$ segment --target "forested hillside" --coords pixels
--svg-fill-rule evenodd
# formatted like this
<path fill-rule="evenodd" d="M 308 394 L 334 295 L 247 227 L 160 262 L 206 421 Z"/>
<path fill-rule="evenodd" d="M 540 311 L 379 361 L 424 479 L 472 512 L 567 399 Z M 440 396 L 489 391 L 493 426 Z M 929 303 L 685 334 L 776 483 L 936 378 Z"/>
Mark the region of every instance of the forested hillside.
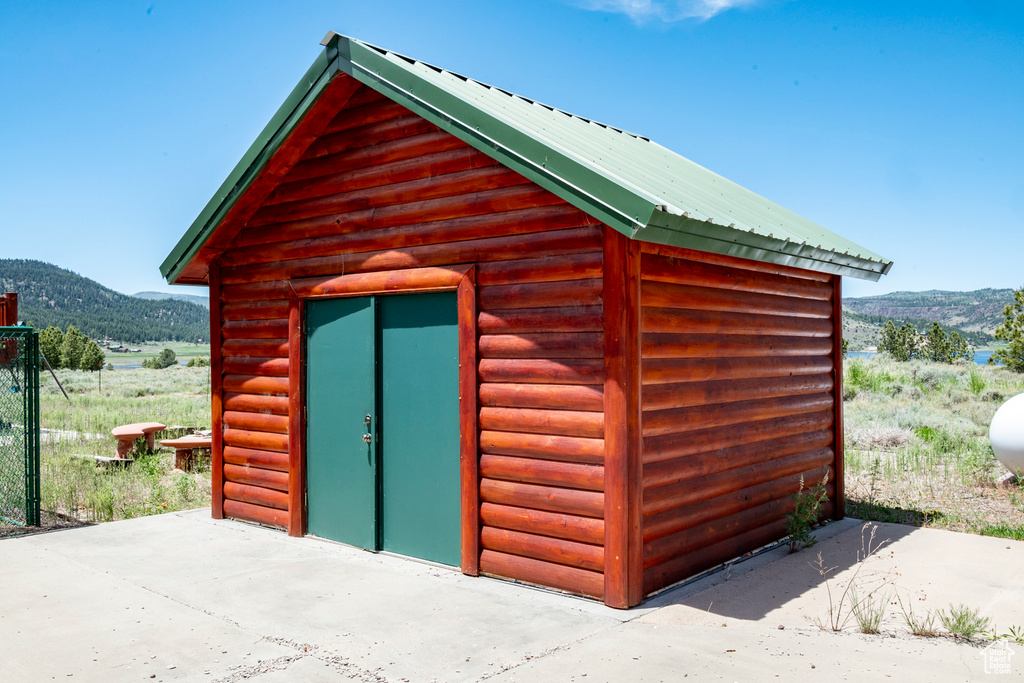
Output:
<path fill-rule="evenodd" d="M 134 297 L 152 300 L 159 300 L 168 299 L 191 302 L 208 309 L 209 303 L 209 297 L 205 293 L 201 295 L 195 294 L 172 293 L 148 291 L 142 291 L 131 295 Z M 195 288 L 199 291 L 205 291 L 205 288 Z"/>
<path fill-rule="evenodd" d="M 53 326 L 65 329 L 71 324 L 91 338 L 108 337 L 121 341 L 137 342 L 150 341 L 191 341 L 209 338 L 208 310 L 191 302 L 171 300 L 149 300 L 125 295 L 105 287 L 94 281 L 48 263 L 32 260 L 0 259 L 0 291 L 13 291 L 19 295 L 19 318 L 30 322 L 38 328 Z"/>
<path fill-rule="evenodd" d="M 948 332 L 954 330 L 975 346 L 987 346 L 994 342 L 993 332 L 1003 321 L 1002 310 L 1013 299 L 1013 289 L 984 289 L 967 292 L 932 290 L 921 292 L 904 291 L 875 296 L 844 299 L 844 337 L 849 340 L 852 350 L 878 345 L 881 326 L 890 319 L 897 323 L 908 322 L 920 331 L 926 330 L 934 320 Z"/>
<path fill-rule="evenodd" d="M 991 336 L 997 326 L 1003 322 L 1002 309 L 1013 300 L 1013 289 L 984 289 L 966 292 L 934 290 L 919 292 L 902 291 L 876 296 L 844 299 L 843 303 L 855 312 L 868 316 L 872 321 L 903 320 L 913 323 L 917 321 L 937 321 L 944 326 L 953 327 L 968 331 L 979 331 Z"/>

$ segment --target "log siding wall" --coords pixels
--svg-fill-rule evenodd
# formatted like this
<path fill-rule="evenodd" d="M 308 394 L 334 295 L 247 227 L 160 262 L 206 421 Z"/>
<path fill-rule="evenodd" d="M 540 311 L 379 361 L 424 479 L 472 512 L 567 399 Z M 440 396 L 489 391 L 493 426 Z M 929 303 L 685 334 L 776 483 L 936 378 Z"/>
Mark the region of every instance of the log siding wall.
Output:
<path fill-rule="evenodd" d="M 643 594 L 647 594 L 784 536 L 784 513 L 792 508 L 790 496 L 799 489 L 801 476 L 809 486 L 828 475 L 829 502 L 823 514 L 832 516 L 836 490 L 834 344 L 833 277 L 824 274 L 643 243 L 641 247 L 641 387 L 643 474 Z"/>
<path fill-rule="evenodd" d="M 214 416 L 213 513 L 304 533 L 302 298 L 331 291 L 325 278 L 374 278 L 421 269 L 476 266 L 459 287 L 473 289 L 472 306 L 460 304 L 460 330 L 475 319 L 477 338 L 460 339 L 461 392 L 475 399 L 461 404 L 463 426 L 475 417 L 476 429 L 466 442 L 478 458 L 463 462 L 463 474 L 479 484 L 479 498 L 463 501 L 463 571 L 511 578 L 598 598 L 620 608 L 636 604 L 645 595 L 783 536 L 783 519 L 802 476 L 810 484 L 829 474 L 827 516 L 842 502 L 835 497 L 841 435 L 834 424 L 842 401 L 835 387 L 839 278 L 814 272 L 632 241 L 393 102 L 361 86 L 271 191 L 267 189 L 209 267 L 213 340 Z"/>
<path fill-rule="evenodd" d="M 292 449 L 298 424 L 294 402 L 296 370 L 288 362 L 295 338 L 289 319 L 290 279 L 476 263 L 479 407 L 480 542 L 479 571 L 601 598 L 604 588 L 604 475 L 602 252 L 603 227 L 598 221 L 371 90 L 361 87 L 255 212 L 216 261 L 220 288 L 214 288 L 221 337 L 219 406 L 222 411 L 222 473 L 223 515 L 283 528 L 301 523 L 295 491 L 305 489 Z"/>

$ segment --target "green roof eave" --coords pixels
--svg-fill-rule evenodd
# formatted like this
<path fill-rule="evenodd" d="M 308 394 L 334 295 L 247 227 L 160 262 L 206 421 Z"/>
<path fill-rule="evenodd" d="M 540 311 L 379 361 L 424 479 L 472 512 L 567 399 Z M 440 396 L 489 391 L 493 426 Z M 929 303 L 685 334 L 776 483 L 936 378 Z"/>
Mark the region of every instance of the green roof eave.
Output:
<path fill-rule="evenodd" d="M 875 281 L 889 272 L 893 263 L 880 257 L 876 260 L 846 253 L 840 253 L 814 245 L 775 238 L 660 211 L 655 212 L 650 223 L 636 232 L 634 238 L 649 242 L 726 255 L 747 259 Z"/>
<path fill-rule="evenodd" d="M 173 284 L 190 261 L 194 258 L 235 203 L 245 192 L 318 98 L 340 69 L 336 45 L 330 44 L 323 50 L 222 184 L 160 266 L 161 273 L 167 282 Z"/>

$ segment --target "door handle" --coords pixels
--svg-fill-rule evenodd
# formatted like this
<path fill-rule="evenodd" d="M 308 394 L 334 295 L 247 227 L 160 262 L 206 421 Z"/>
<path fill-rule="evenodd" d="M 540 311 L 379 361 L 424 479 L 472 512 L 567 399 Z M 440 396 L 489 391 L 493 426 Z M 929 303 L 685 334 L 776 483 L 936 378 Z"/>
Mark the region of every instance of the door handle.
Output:
<path fill-rule="evenodd" d="M 368 444 L 372 442 L 372 436 L 370 430 L 372 423 L 372 418 L 370 414 L 366 414 L 364 421 L 367 427 L 368 432 L 362 435 L 362 441 Z"/>

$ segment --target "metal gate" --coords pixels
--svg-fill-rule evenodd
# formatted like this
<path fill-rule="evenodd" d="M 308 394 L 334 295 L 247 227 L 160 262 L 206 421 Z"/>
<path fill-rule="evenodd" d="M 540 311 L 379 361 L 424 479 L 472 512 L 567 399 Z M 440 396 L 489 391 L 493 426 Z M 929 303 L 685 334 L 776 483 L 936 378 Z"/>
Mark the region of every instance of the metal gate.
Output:
<path fill-rule="evenodd" d="M 39 456 L 39 366 L 38 333 L 30 327 L 0 327 L 0 523 L 23 525 L 39 525 L 40 511 Z"/>

